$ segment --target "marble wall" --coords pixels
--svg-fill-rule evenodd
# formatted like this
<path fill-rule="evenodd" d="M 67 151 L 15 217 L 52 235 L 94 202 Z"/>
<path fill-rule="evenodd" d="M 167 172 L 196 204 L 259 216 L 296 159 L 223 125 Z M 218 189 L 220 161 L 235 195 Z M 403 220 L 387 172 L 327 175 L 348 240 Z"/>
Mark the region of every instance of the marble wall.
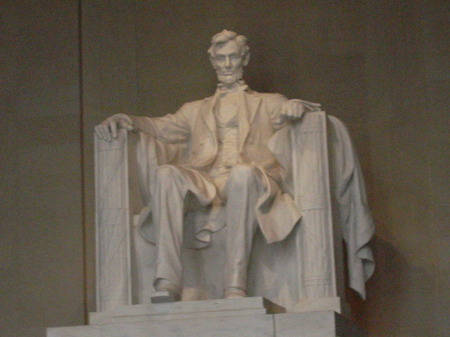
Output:
<path fill-rule="evenodd" d="M 2 2 L 1 55 L 2 59 L 0 125 L 0 200 L 0 335 L 5 337 L 20 336 L 44 336 L 46 326 L 79 324 L 84 318 L 83 233 L 81 199 L 81 176 L 79 74 L 78 1 L 6 1 Z"/>
<path fill-rule="evenodd" d="M 5 82 L 1 89 L 5 107 L 0 125 L 2 206 L 0 221 L 1 279 L 0 334 L 7 336 L 43 336 L 42 327 L 82 324 L 86 311 L 95 311 L 93 154 L 92 127 L 108 115 L 118 112 L 156 116 L 175 111 L 182 103 L 213 94 L 215 82 L 206 53 L 211 35 L 226 27 L 249 36 L 252 55 L 246 76 L 251 87 L 257 91 L 280 92 L 291 98 L 297 97 L 322 103 L 326 111 L 342 119 L 348 126 L 356 144 L 366 179 L 370 201 L 378 227 L 374 247 L 378 264 L 376 273 L 368 286 L 368 302 L 362 302 L 350 291 L 347 297 L 355 311 L 354 319 L 374 336 L 444 336 L 449 327 L 444 315 L 449 311 L 449 275 L 448 177 L 448 113 L 445 106 L 449 81 L 444 13 L 450 9 L 443 1 L 406 0 L 296 1 L 193 1 L 158 0 L 154 1 L 28 1 L 7 1 L 3 7 L 5 48 L 0 49 L 5 60 Z"/>
<path fill-rule="evenodd" d="M 449 32 L 442 13 L 448 13 L 450 8 L 444 2 L 432 1 L 402 1 L 398 2 L 380 1 L 369 1 L 365 20 L 367 29 L 365 73 L 366 91 L 370 125 L 368 149 L 371 163 L 367 170 L 372 208 L 378 227 L 375 247 L 378 260 L 378 269 L 370 285 L 370 298 L 361 312 L 361 318 L 374 336 L 445 336 L 449 330 L 449 321 L 445 318 L 449 311 L 449 274 L 450 230 L 448 218 L 449 184 L 448 173 L 449 157 L 448 144 L 449 136 L 448 91 L 449 87 L 448 46 L 444 37 Z"/>

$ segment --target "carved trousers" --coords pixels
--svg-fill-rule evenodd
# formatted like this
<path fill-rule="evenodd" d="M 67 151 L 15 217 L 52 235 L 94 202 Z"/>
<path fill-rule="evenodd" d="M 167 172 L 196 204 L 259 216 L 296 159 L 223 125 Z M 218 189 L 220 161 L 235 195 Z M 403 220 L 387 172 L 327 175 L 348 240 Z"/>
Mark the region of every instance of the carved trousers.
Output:
<path fill-rule="evenodd" d="M 157 259 L 155 284 L 159 279 L 166 279 L 179 290 L 181 289 L 182 272 L 181 251 L 183 236 L 183 220 L 185 211 L 187 211 L 185 202 L 188 191 L 191 190 L 200 202 L 204 204 L 211 200 L 211 191 L 217 192 L 213 180 L 202 174 L 194 174 L 189 170 L 170 165 L 165 165 L 158 168 L 152 208 L 154 221 L 158 228 Z M 223 194 L 226 199 L 226 263 L 224 270 L 224 288 L 235 287 L 247 290 L 247 272 L 254 234 L 257 228 L 255 208 L 258 199 L 262 192 L 264 187 L 258 171 L 254 166 L 241 164 L 232 168 L 227 179 Z"/>

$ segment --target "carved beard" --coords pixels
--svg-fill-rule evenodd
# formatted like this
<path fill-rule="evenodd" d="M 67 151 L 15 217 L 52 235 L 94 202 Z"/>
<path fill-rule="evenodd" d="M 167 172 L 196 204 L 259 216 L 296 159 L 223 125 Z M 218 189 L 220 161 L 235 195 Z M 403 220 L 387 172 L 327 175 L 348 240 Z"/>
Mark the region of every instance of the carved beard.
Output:
<path fill-rule="evenodd" d="M 217 74 L 219 82 L 225 85 L 232 85 L 236 83 L 242 79 L 243 75 L 243 68 L 241 68 L 237 70 L 230 75 L 225 75 L 219 70 L 218 69 Z"/>

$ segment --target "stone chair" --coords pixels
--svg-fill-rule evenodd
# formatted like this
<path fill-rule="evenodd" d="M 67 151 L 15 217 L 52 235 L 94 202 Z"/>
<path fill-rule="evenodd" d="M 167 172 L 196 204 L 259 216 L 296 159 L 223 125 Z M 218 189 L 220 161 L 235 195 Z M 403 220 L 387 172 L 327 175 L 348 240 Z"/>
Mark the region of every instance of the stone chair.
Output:
<path fill-rule="evenodd" d="M 300 122 L 280 130 L 276 135 L 272 150 L 283 166 L 288 170 L 292 184 L 289 192 L 303 214 L 302 219 L 283 242 L 267 244 L 259 231 L 255 237 L 249 270 L 248 296 L 262 296 L 292 312 L 323 310 L 346 311 L 345 303 L 340 303 L 345 293 L 343 241 L 346 241 L 349 285 L 365 297 L 364 283 L 373 272 L 373 260 L 368 243 L 373 234 L 373 225 L 367 206 L 363 182 L 357 158 L 346 129 L 339 120 L 322 112 L 307 113 Z M 140 235 L 140 227 L 149 210 L 148 181 L 158 165 L 181 162 L 183 150 L 172 145 L 167 146 L 144 134 L 135 134 L 120 130 L 118 138 L 110 142 L 96 139 L 95 149 L 96 179 L 97 312 L 107 311 L 120 306 L 149 303 L 153 288 L 156 248 Z M 211 236 L 211 244 L 202 249 L 183 249 L 183 301 L 223 298 L 223 279 L 225 227 Z M 147 156 L 147 168 L 136 162 Z"/>

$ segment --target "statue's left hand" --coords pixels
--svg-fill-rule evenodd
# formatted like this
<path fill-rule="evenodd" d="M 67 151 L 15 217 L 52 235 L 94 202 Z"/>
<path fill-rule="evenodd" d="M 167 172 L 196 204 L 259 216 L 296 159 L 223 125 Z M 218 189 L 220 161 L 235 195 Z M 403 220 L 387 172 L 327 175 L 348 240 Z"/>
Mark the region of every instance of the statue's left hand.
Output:
<path fill-rule="evenodd" d="M 286 121 L 299 121 L 303 116 L 305 112 L 311 112 L 320 110 L 321 105 L 317 103 L 314 103 L 298 99 L 292 99 L 285 102 L 281 108 L 280 118 L 283 122 Z"/>
<path fill-rule="evenodd" d="M 301 101 L 302 100 L 295 99 L 294 99 L 286 101 L 282 106 L 281 109 L 280 118 L 284 121 L 291 121 L 300 120 L 302 117 L 305 111 L 305 109 Z"/>

